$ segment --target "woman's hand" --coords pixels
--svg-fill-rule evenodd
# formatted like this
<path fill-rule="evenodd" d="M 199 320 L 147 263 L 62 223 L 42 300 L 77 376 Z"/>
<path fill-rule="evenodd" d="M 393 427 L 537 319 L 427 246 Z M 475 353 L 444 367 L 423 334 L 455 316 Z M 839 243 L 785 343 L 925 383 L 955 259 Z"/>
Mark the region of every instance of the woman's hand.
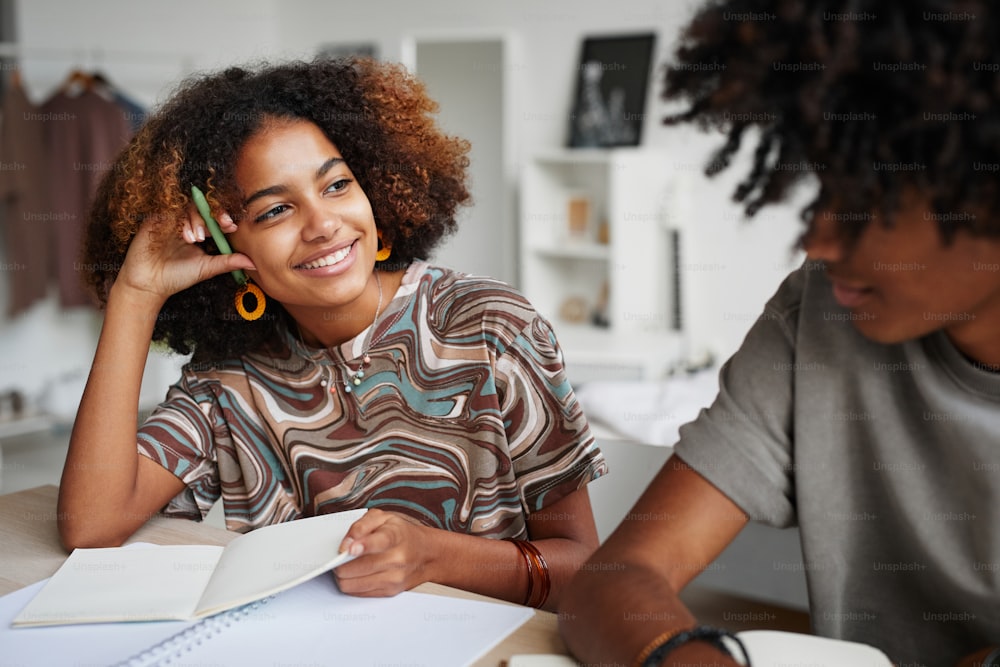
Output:
<path fill-rule="evenodd" d="M 436 544 L 435 533 L 444 533 L 437 529 L 421 525 L 402 515 L 371 508 L 364 516 L 352 525 L 341 546 L 341 551 L 355 555 L 355 559 L 337 567 L 333 572 L 341 592 L 363 597 L 379 597 L 392 596 L 431 580 L 430 569 Z"/>
<path fill-rule="evenodd" d="M 427 581 L 517 603 L 525 601 L 530 579 L 524 557 L 512 542 L 426 526 L 402 514 L 372 509 L 352 525 L 339 549 L 351 553 L 357 558 L 336 568 L 333 573 L 343 593 L 361 596 L 392 596 Z M 542 553 L 548 566 L 551 588 L 546 608 L 554 609 L 561 595 L 561 591 L 595 548 L 598 541 L 587 490 L 577 490 L 540 511 L 529 515 L 527 523 L 532 542 Z"/>
<path fill-rule="evenodd" d="M 154 229 L 154 223 L 150 221 L 143 222 L 132 241 L 115 285 L 154 295 L 161 303 L 174 294 L 202 281 L 228 271 L 255 268 L 251 259 L 239 253 L 228 255 L 210 255 L 195 244 L 207 238 L 208 234 L 204 223 L 192 204 L 188 210 L 180 233 L 163 233 Z M 220 227 L 224 233 L 231 233 L 237 229 L 229 214 L 219 216 Z"/>

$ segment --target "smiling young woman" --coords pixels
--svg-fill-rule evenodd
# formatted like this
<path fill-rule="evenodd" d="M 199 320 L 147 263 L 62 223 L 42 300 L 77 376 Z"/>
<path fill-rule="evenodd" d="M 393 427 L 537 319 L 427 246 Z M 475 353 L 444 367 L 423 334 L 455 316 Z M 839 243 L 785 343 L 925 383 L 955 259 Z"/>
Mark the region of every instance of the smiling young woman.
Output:
<path fill-rule="evenodd" d="M 562 368 L 562 355 L 551 327 L 518 292 L 498 281 L 461 274 L 425 261 L 436 244 L 455 227 L 455 210 L 469 198 L 464 184 L 468 145 L 439 131 L 423 87 L 399 66 L 353 59 L 231 69 L 189 81 L 149 119 L 102 184 L 89 222 L 85 252 L 90 282 L 107 309 L 91 375 L 76 419 L 60 490 L 59 530 L 66 547 L 119 544 L 156 512 L 199 520 L 221 499 L 228 529 L 242 531 L 306 516 L 365 507 L 370 511 L 352 527 L 342 547 L 358 557 L 335 571 L 341 590 L 356 595 L 390 595 L 429 580 L 535 606 L 554 607 L 566 582 L 598 543 L 586 485 L 607 469 Z M 139 386 L 151 339 L 193 358 L 147 421 L 136 427 Z M 203 189 L 234 254 L 218 254 L 188 194 L 193 186 Z M 263 315 L 250 320 L 230 271 L 241 270 L 262 296 Z"/>

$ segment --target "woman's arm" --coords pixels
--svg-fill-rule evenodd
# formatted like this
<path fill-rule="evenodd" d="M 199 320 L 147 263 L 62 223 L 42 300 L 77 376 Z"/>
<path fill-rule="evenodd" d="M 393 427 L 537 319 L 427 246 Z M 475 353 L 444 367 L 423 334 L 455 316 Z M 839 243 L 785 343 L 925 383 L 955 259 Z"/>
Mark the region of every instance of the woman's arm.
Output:
<path fill-rule="evenodd" d="M 573 654 L 587 663 L 632 665 L 643 649 L 666 632 L 694 627 L 696 621 L 678 598 L 679 591 L 714 559 L 736 536 L 749 519 L 731 500 L 674 455 L 666 464 L 616 530 L 584 566 L 565 592 L 560 607 L 559 622 L 562 635 Z M 737 665 L 706 644 L 694 642 L 675 651 L 665 664 L 710 665 Z"/>
<path fill-rule="evenodd" d="M 61 540 L 66 548 L 119 545 L 183 487 L 183 483 L 168 471 L 137 453 L 136 442 L 139 390 L 153 328 L 161 304 L 142 293 L 117 284 L 111 290 L 95 357 L 74 425 L 59 491 L 58 522 Z"/>
<path fill-rule="evenodd" d="M 360 557 L 335 569 L 338 585 L 343 592 L 361 596 L 391 596 L 425 582 L 433 582 L 519 603 L 524 602 L 528 585 L 527 567 L 519 550 L 512 542 L 467 535 L 419 525 L 399 515 L 386 512 L 370 511 L 348 531 L 343 548 Z M 531 539 L 547 563 L 551 580 L 551 590 L 544 608 L 555 609 L 567 584 L 599 543 L 587 490 L 583 487 L 528 518 L 528 528 Z"/>
<path fill-rule="evenodd" d="M 183 488 L 183 482 L 156 463 L 137 453 L 138 400 L 142 377 L 155 321 L 167 297 L 201 280 L 235 268 L 252 268 L 252 262 L 244 255 L 210 256 L 195 245 L 191 229 L 185 229 L 184 240 L 175 234 L 166 239 L 154 239 L 151 227 L 145 223 L 133 240 L 118 277 L 109 294 L 103 326 L 90 375 L 76 416 L 60 486 L 57 519 L 61 540 L 66 548 L 119 545 Z"/>

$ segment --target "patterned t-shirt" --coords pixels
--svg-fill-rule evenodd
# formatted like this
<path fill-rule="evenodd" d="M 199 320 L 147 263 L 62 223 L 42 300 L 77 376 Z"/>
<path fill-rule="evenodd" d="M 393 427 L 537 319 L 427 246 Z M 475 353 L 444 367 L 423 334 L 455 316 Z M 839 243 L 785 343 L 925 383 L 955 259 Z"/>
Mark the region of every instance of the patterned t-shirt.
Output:
<path fill-rule="evenodd" d="M 565 375 L 560 348 L 550 326 L 519 293 L 503 283 L 414 262 L 407 270 L 399 289 L 372 327 L 336 348 L 314 348 L 286 330 L 281 345 L 210 366 L 188 363 L 181 378 L 138 432 L 138 451 L 176 474 L 188 487 L 163 509 L 169 515 L 201 519 L 221 496 L 228 529 L 240 532 L 301 517 L 364 507 L 400 512 L 432 527 L 493 538 L 526 537 L 526 518 L 606 473 L 606 464 Z M 346 392 L 342 383 L 357 371 L 366 343 L 370 348 L 361 383 Z"/>

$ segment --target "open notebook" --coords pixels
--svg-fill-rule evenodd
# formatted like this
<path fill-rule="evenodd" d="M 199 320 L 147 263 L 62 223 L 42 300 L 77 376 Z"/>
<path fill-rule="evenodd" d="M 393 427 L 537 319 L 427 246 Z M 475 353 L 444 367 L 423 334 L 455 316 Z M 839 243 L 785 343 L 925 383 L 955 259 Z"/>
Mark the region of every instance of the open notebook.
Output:
<path fill-rule="evenodd" d="M 10 621 L 45 583 L 40 582 L 0 598 L 0 663 L 27 667 L 59 665 L 110 665 L 136 667 L 194 665 L 340 665 L 358 667 L 381 665 L 431 665 L 443 667 L 470 665 L 534 615 L 534 610 L 522 606 L 409 592 L 390 598 L 356 598 L 339 593 L 332 576 L 319 576 L 274 596 L 197 621 L 175 621 L 22 627 L 11 627 Z"/>
<path fill-rule="evenodd" d="M 360 509 L 312 517 L 267 526 L 237 537 L 226 546 L 192 545 L 76 549 L 42 589 L 13 621 L 14 625 L 22 626 L 138 621 L 192 620 L 209 616 L 275 594 L 327 571 L 351 558 L 345 553 L 338 553 L 338 549 L 350 527 L 367 511 Z"/>

